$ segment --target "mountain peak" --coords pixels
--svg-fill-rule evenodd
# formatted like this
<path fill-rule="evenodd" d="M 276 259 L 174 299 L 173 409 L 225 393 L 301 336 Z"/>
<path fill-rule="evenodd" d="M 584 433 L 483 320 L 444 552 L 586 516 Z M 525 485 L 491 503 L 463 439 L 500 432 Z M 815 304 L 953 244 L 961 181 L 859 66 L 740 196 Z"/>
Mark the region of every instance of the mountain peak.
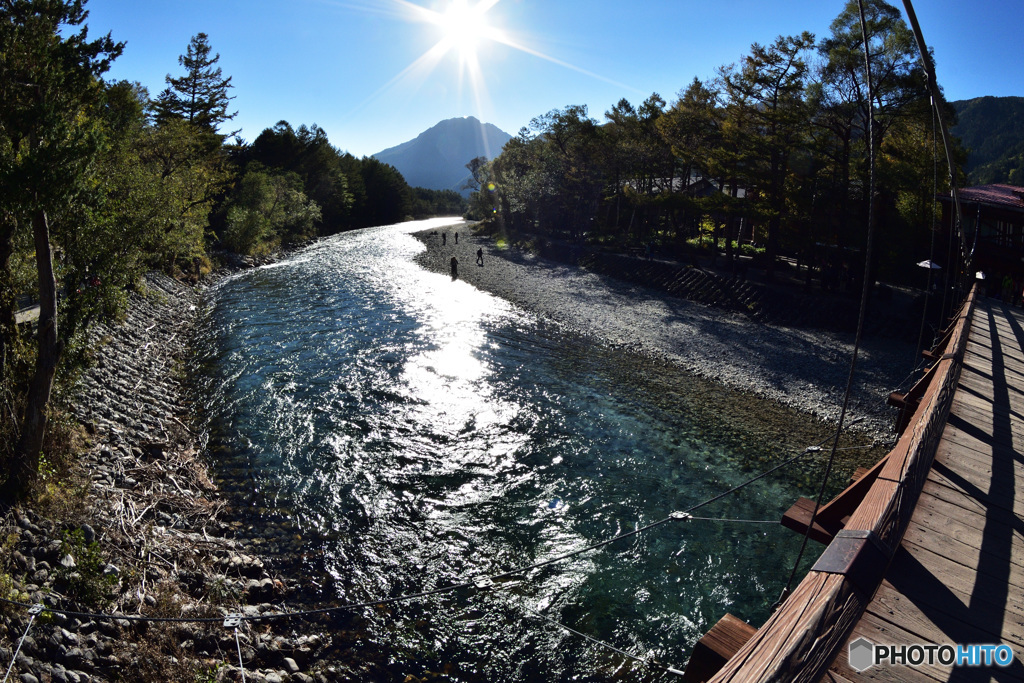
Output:
<path fill-rule="evenodd" d="M 472 159 L 481 156 L 493 158 L 499 154 L 504 145 L 512 136 L 489 123 L 482 123 L 474 116 L 442 120 L 414 139 L 374 154 L 375 158 L 396 168 L 411 186 L 438 190 L 449 189 L 462 192 L 462 187 L 469 176 L 466 166 Z"/>

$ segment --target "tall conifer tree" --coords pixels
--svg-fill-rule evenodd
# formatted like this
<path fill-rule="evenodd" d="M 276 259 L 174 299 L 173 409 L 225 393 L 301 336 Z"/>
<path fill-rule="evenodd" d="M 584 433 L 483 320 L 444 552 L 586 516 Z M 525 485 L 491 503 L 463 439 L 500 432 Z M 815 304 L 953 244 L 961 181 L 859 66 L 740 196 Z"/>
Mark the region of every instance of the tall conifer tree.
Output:
<path fill-rule="evenodd" d="M 207 34 L 201 32 L 192 37 L 185 55 L 179 56 L 179 64 L 185 68 L 186 74 L 176 78 L 168 74 L 166 80 L 168 87 L 160 94 L 155 106 L 157 122 L 163 123 L 170 119 L 182 119 L 195 126 L 217 134 L 219 125 L 234 118 L 237 112 L 228 113 L 228 104 L 233 97 L 228 95 L 231 84 L 231 77 L 224 78 L 220 67 L 216 65 L 220 58 L 219 53 L 211 56 L 212 51 Z"/>

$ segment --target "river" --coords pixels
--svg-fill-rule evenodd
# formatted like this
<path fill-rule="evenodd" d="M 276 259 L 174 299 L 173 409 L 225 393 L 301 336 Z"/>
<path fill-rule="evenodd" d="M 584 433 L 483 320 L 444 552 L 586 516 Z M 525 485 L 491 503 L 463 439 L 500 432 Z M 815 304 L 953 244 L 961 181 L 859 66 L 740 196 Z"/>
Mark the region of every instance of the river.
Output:
<path fill-rule="evenodd" d="M 212 459 L 222 481 L 257 518 L 270 515 L 288 519 L 296 561 L 324 576 L 320 600 L 358 602 L 426 591 L 544 561 L 635 529 L 716 495 L 828 435 L 825 426 L 647 359 L 613 348 L 447 277 L 425 271 L 412 261 L 423 247 L 409 233 L 446 224 L 428 221 L 346 233 L 317 243 L 280 262 L 230 277 L 214 287 L 205 371 Z M 727 611 L 760 625 L 788 577 L 801 539 L 776 524 L 692 520 L 671 522 L 616 543 L 520 575 L 491 591 L 470 588 L 357 612 L 367 655 L 388 662 L 396 678 L 444 670 L 455 680 L 674 680 L 672 675 L 637 664 L 537 617 L 537 613 L 636 655 L 682 669 L 694 642 Z M 698 511 L 702 517 L 773 521 L 799 496 L 814 494 L 818 465 L 798 464 Z"/>

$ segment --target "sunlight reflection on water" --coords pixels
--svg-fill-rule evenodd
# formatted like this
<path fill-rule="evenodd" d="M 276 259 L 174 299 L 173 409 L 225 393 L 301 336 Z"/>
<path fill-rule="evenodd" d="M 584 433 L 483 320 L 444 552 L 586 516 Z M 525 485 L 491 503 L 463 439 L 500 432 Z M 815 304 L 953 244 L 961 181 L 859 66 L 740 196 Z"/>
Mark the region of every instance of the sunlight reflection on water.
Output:
<path fill-rule="evenodd" d="M 592 343 L 470 286 L 423 270 L 411 261 L 423 247 L 407 232 L 441 227 L 440 222 L 353 232 L 325 240 L 275 265 L 227 279 L 216 289 L 209 364 L 211 441 L 225 481 L 258 515 L 277 510 L 302 529 L 309 569 L 333 575 L 333 598 L 354 602 L 425 590 L 553 557 L 658 519 L 719 492 L 821 437 L 821 428 L 793 416 L 764 421 L 771 411 L 665 367 Z M 524 615 L 523 605 L 623 647 L 682 666 L 692 643 L 727 610 L 758 622 L 776 596 L 800 539 L 782 529 L 693 522 L 644 535 L 530 574 L 500 592 L 447 596 L 360 615 L 382 657 L 404 662 L 410 674 L 452 662 L 465 680 L 603 680 L 621 667 L 621 660 Z M 776 519 L 819 470 L 808 465 L 751 488 L 708 511 L 713 515 Z M 625 680 L 655 680 L 641 668 Z"/>

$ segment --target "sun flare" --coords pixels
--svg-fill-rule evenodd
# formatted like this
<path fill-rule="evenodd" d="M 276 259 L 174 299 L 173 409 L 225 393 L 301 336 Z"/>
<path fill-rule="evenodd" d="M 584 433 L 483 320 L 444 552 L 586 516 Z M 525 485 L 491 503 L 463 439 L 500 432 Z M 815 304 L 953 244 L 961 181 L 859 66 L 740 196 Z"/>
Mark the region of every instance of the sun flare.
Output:
<path fill-rule="evenodd" d="M 442 40 L 445 47 L 455 50 L 463 57 L 472 57 L 481 43 L 486 40 L 493 40 L 497 31 L 488 23 L 487 12 L 496 3 L 492 2 L 479 2 L 472 4 L 467 0 L 452 0 L 446 11 L 434 14 L 434 21 L 442 32 Z"/>
<path fill-rule="evenodd" d="M 439 15 L 439 25 L 442 31 L 444 40 L 461 53 L 475 51 L 481 36 L 481 31 L 486 30 L 487 26 L 485 18 L 478 8 L 469 6 L 466 1 L 458 2 L 452 3 L 444 14 Z"/>
<path fill-rule="evenodd" d="M 425 0 L 344 0 L 364 3 L 368 11 L 389 13 L 385 8 L 391 6 L 398 17 L 426 25 L 437 42 L 370 96 L 363 106 L 386 91 L 401 88 L 414 92 L 419 90 L 435 70 L 444 62 L 451 64 L 450 56 L 457 56 L 457 77 L 448 82 L 458 88 L 453 95 L 460 98 L 466 93 L 472 96 L 478 116 L 485 117 L 489 107 L 488 81 L 493 79 L 488 63 L 492 55 L 486 54 L 491 47 L 508 48 L 640 94 L 640 91 L 559 59 L 529 46 L 528 41 L 505 28 L 505 17 L 494 10 L 501 0 L 429 0 L 430 8 L 421 3 Z"/>

